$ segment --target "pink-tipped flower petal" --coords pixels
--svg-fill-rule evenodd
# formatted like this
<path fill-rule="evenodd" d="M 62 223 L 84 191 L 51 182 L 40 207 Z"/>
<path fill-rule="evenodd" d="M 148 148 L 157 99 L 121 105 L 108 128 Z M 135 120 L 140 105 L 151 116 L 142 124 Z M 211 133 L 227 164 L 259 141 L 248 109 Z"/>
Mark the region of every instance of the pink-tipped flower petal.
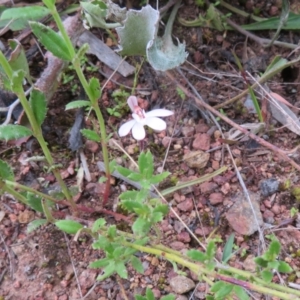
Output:
<path fill-rule="evenodd" d="M 139 123 L 135 123 L 133 127 L 132 128 L 132 135 L 134 139 L 138 140 L 142 140 L 144 139 L 146 134 L 145 131 L 144 127 L 143 125 Z"/>
<path fill-rule="evenodd" d="M 118 133 L 120 137 L 126 136 L 128 133 L 129 135 L 129 133 L 136 122 L 136 120 L 131 120 L 121 125 L 121 127 L 119 129 Z"/>
<path fill-rule="evenodd" d="M 169 110 L 165 109 L 155 109 L 151 111 L 150 111 L 146 113 L 145 112 L 146 118 L 151 117 L 164 117 L 168 116 L 173 115 L 173 112 Z"/>
<path fill-rule="evenodd" d="M 137 97 L 133 96 L 131 96 L 127 99 L 127 103 L 130 108 L 132 112 L 135 112 L 135 107 L 138 106 L 138 102 Z"/>
<path fill-rule="evenodd" d="M 157 131 L 162 131 L 166 129 L 166 122 L 163 120 L 159 118 L 155 117 L 148 117 L 144 120 L 146 120 L 146 125 L 153 129 Z"/>

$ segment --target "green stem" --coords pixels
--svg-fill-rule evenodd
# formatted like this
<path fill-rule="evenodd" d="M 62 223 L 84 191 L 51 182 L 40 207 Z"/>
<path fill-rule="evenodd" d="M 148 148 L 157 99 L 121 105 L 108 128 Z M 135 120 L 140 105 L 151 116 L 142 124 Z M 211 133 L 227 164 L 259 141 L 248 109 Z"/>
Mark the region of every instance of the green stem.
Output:
<path fill-rule="evenodd" d="M 251 273 L 230 267 L 226 267 L 220 268 L 220 264 L 216 267 L 227 271 L 237 275 L 241 275 L 245 277 L 249 280 L 253 280 L 260 283 L 258 284 L 260 285 L 242 280 L 238 280 L 232 277 L 226 275 L 220 274 L 217 272 L 208 270 L 204 267 L 195 263 L 191 262 L 186 259 L 181 257 L 176 254 L 168 252 L 168 248 L 163 246 L 163 250 L 152 248 L 145 246 L 137 245 L 133 243 L 123 241 L 122 244 L 125 246 L 130 247 L 139 251 L 151 254 L 162 257 L 172 262 L 175 262 L 189 269 L 196 274 L 202 275 L 205 274 L 213 277 L 217 279 L 232 283 L 233 284 L 237 284 L 245 288 L 265 294 L 278 297 L 281 299 L 294 299 L 295 295 L 299 295 L 300 292 L 292 289 L 275 284 L 269 284 L 251 274 Z M 268 287 L 262 286 L 264 285 L 268 285 Z"/>
<path fill-rule="evenodd" d="M 49 223 L 53 223 L 55 222 L 55 218 L 53 217 L 49 208 L 45 200 L 43 200 L 41 201 L 43 209 L 43 210 L 47 220 Z"/>
<path fill-rule="evenodd" d="M 25 197 L 18 192 L 13 189 L 9 186 L 5 184 L 4 184 L 2 185 L 1 186 L 1 190 L 2 190 L 13 196 L 14 196 L 14 198 L 26 205 L 28 205 L 27 200 Z"/>
<path fill-rule="evenodd" d="M 22 106 L 25 112 L 29 122 L 32 128 L 33 135 L 38 141 L 41 147 L 47 161 L 50 166 L 54 166 L 54 162 L 49 149 L 45 140 L 44 139 L 41 128 L 37 122 L 36 119 L 24 92 L 22 85 L 16 86 L 13 90 L 19 99 Z M 57 180 L 65 196 L 70 203 L 73 209 L 76 209 L 76 206 L 58 170 L 53 169 L 53 173 Z M 13 78 L 13 71 L 5 57 L 1 51 L 0 54 L 0 63 L 2 66 L 10 81 L 12 82 Z"/>
<path fill-rule="evenodd" d="M 55 6 L 48 7 L 52 15 L 63 38 L 68 48 L 70 54 L 72 58 L 72 62 L 73 66 L 86 93 L 91 102 L 96 114 L 99 123 L 101 136 L 101 141 L 103 157 L 104 163 L 106 168 L 106 172 L 107 180 L 109 180 L 110 176 L 109 166 L 108 153 L 107 145 L 106 141 L 107 137 L 104 119 L 100 109 L 97 100 L 99 99 L 95 99 L 91 91 L 88 83 L 85 77 L 81 68 L 80 62 L 80 58 L 77 56 L 71 40 L 68 35 L 64 27 L 60 17 L 57 11 Z M 44 2 L 46 5 L 48 4 Z"/>
<path fill-rule="evenodd" d="M 58 204 L 61 203 L 61 200 L 58 200 L 48 195 L 38 191 L 34 189 L 24 185 L 20 184 L 19 183 L 6 180 L 5 183 L 6 185 L 10 187 L 14 187 L 16 189 L 20 189 L 25 191 L 30 192 L 39 196 L 42 198 L 43 198 Z"/>

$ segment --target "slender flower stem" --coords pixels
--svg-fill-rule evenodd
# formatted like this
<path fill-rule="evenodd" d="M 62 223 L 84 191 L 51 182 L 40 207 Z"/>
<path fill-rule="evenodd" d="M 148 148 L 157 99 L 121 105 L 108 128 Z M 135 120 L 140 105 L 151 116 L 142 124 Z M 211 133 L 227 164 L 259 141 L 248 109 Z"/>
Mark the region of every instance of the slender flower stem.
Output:
<path fill-rule="evenodd" d="M 74 68 L 85 91 L 89 99 L 96 114 L 100 129 L 101 142 L 103 158 L 105 166 L 106 172 L 107 182 L 106 189 L 103 201 L 104 205 L 107 200 L 109 192 L 110 184 L 110 180 L 109 159 L 107 145 L 107 137 L 105 124 L 104 119 L 98 104 L 98 99 L 93 99 L 95 98 L 81 68 L 80 61 L 80 57 L 76 53 L 71 40 L 68 35 L 64 27 L 60 17 L 56 9 L 55 5 L 47 5 L 47 1 L 44 1 L 44 4 L 49 8 L 51 13 L 64 40 L 68 48 L 69 53 L 72 59 L 72 63 Z"/>
<path fill-rule="evenodd" d="M 33 135 L 38 141 L 41 147 L 47 161 L 50 166 L 54 166 L 54 162 L 49 149 L 45 140 L 44 139 L 41 128 L 38 123 L 30 106 L 28 102 L 22 85 L 21 84 L 13 86 L 13 90 L 19 99 L 22 106 L 25 112 L 30 124 L 32 128 Z M 58 182 L 65 196 L 70 203 L 73 209 L 76 210 L 76 206 L 58 170 L 54 168 L 52 171 Z M 1 51 L 0 53 L 0 63 L 2 66 L 10 81 L 13 82 L 13 71 L 5 57 Z"/>

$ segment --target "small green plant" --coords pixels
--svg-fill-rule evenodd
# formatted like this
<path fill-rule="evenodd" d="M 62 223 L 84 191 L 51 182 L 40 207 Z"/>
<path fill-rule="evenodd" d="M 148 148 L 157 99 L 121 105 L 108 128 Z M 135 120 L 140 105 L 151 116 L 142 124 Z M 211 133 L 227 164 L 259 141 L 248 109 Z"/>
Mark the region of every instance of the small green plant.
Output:
<path fill-rule="evenodd" d="M 111 115 L 119 118 L 127 112 L 128 112 L 127 99 L 130 95 L 129 93 L 121 89 L 117 90 L 115 90 L 112 94 L 114 104 L 113 107 L 109 108 L 107 108 L 107 112 Z"/>
<path fill-rule="evenodd" d="M 299 210 L 297 208 L 293 207 L 290 209 L 290 215 L 292 218 L 296 216 L 299 212 Z"/>

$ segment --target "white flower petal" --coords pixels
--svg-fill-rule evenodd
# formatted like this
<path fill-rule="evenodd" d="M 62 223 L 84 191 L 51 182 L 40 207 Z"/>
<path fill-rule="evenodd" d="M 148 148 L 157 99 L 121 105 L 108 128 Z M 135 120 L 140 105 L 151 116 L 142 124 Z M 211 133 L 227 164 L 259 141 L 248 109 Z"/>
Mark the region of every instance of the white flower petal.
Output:
<path fill-rule="evenodd" d="M 162 131 L 166 129 L 166 122 L 163 120 L 159 118 L 155 117 L 147 117 L 146 120 L 146 125 L 157 131 Z"/>
<path fill-rule="evenodd" d="M 129 121 L 128 121 L 122 125 L 121 126 L 119 129 L 118 133 L 120 137 L 126 136 L 130 131 L 136 122 L 136 120 L 131 120 Z"/>
<path fill-rule="evenodd" d="M 135 110 L 135 106 L 138 106 L 138 102 L 137 97 L 133 96 L 131 96 L 127 99 L 127 103 L 133 113 Z"/>
<path fill-rule="evenodd" d="M 138 140 L 142 140 L 144 139 L 146 134 L 143 125 L 139 123 L 135 123 L 133 127 L 132 128 L 132 134 L 134 139 Z"/>
<path fill-rule="evenodd" d="M 173 112 L 169 110 L 165 109 L 155 109 L 151 111 L 150 111 L 145 114 L 146 118 L 149 117 L 164 117 L 168 116 L 173 115 Z"/>

